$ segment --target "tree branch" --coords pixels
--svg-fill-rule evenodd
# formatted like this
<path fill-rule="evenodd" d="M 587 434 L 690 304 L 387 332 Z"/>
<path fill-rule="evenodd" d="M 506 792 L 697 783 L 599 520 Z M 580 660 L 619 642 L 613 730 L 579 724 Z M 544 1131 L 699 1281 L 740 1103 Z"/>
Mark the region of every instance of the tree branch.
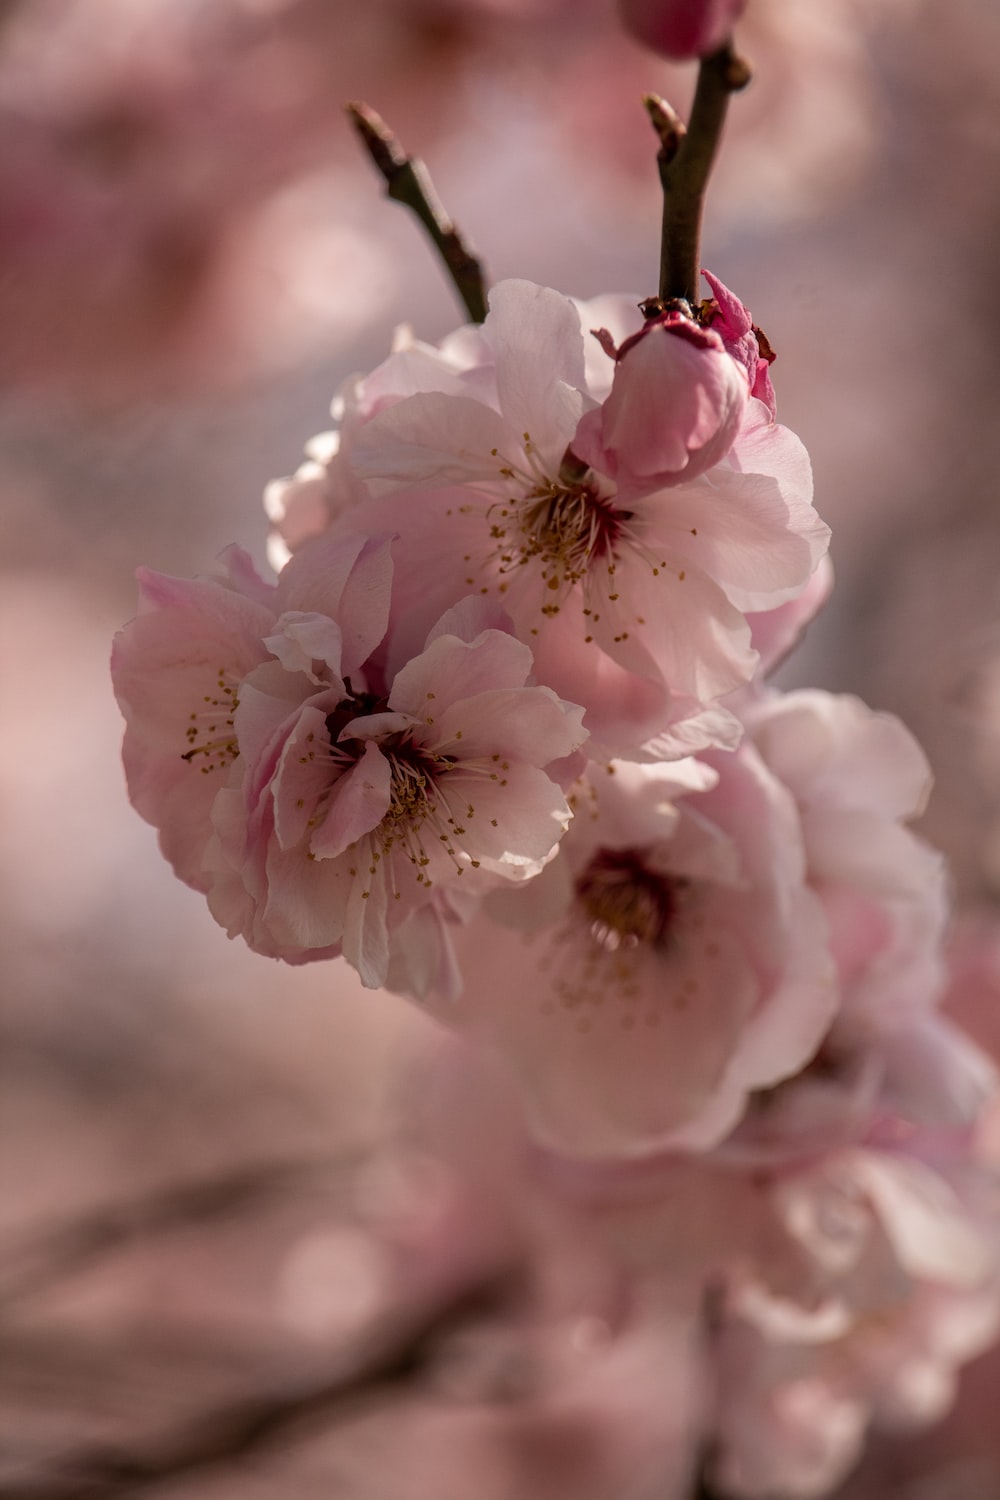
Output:
<path fill-rule="evenodd" d="M 482 324 L 487 314 L 487 303 L 482 262 L 470 249 L 438 200 L 426 168 L 420 160 L 406 155 L 395 135 L 376 112 L 363 103 L 350 103 L 345 108 L 368 154 L 385 181 L 387 196 L 411 209 L 422 223 L 442 258 L 446 268 L 473 322 Z"/>
<path fill-rule="evenodd" d="M 34 1295 L 135 1239 L 246 1210 L 271 1197 L 339 1176 L 343 1179 L 359 1158 L 348 1157 L 249 1164 L 209 1180 L 172 1184 L 139 1200 L 98 1208 L 76 1220 L 36 1232 L 15 1246 L 0 1246 L 0 1311 L 25 1297 Z"/>
<path fill-rule="evenodd" d="M 662 100 L 644 101 L 661 142 L 658 158 L 663 197 L 659 298 L 665 303 L 679 298 L 694 307 L 698 300 L 700 277 L 700 239 L 704 197 L 726 117 L 730 95 L 748 85 L 751 77 L 750 67 L 728 44 L 701 61 L 696 91 L 686 132 L 673 111 Z"/>
<path fill-rule="evenodd" d="M 362 1354 L 342 1359 L 337 1367 L 279 1391 L 268 1391 L 221 1405 L 174 1431 L 145 1452 L 97 1444 L 64 1457 L 46 1474 L 0 1486 L 0 1500 L 117 1500 L 146 1495 L 178 1480 L 194 1478 L 273 1449 L 320 1424 L 324 1429 L 357 1413 L 359 1406 L 384 1398 L 424 1372 L 440 1342 L 473 1318 L 492 1315 L 523 1294 L 523 1282 L 515 1266 L 486 1280 L 459 1290 L 429 1310 L 392 1310 L 370 1331 Z"/>

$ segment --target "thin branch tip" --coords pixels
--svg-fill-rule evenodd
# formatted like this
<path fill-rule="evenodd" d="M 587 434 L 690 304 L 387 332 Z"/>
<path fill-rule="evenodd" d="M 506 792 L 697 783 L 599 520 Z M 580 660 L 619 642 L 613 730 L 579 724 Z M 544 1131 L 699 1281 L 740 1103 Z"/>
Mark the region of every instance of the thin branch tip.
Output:
<path fill-rule="evenodd" d="M 367 153 L 384 180 L 387 196 L 409 208 L 420 221 L 433 242 L 472 321 L 481 324 L 487 315 L 487 300 L 482 263 L 466 243 L 438 199 L 428 172 L 420 160 L 407 154 L 393 131 L 372 107 L 360 102 L 351 102 L 344 106 Z"/>
<path fill-rule="evenodd" d="M 380 173 L 388 180 L 392 173 L 403 168 L 406 163 L 406 157 L 397 138 L 378 113 L 362 102 L 349 102 L 344 108 L 362 143 Z"/>

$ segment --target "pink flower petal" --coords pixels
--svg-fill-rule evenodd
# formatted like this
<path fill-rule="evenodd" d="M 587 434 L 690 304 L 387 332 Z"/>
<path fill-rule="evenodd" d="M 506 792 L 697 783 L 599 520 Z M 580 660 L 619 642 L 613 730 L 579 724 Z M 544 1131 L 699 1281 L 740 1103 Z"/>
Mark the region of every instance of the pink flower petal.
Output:
<path fill-rule="evenodd" d="M 448 708 L 479 693 L 487 682 L 499 689 L 522 689 L 532 669 L 532 657 L 529 648 L 505 632 L 490 629 L 469 643 L 454 636 L 436 636 L 425 649 L 396 674 L 389 700 L 391 708 L 437 726 Z"/>
<path fill-rule="evenodd" d="M 284 742 L 275 772 L 270 779 L 275 835 L 282 850 L 293 849 L 304 839 L 331 780 L 330 746 L 325 713 L 314 707 L 306 706 L 298 715 Z"/>
<path fill-rule="evenodd" d="M 375 742 L 367 741 L 361 759 L 335 783 L 324 820 L 312 838 L 310 848 L 316 859 L 333 859 L 376 828 L 390 808 L 391 768 Z"/>
<path fill-rule="evenodd" d="M 528 433 L 535 449 L 558 464 L 582 414 L 585 376 L 583 340 L 579 314 L 571 300 L 556 292 L 524 280 L 507 280 L 491 289 L 490 310 L 482 331 L 494 353 L 500 409 L 509 430 L 523 438 Z M 527 348 L 545 352 L 543 358 L 525 358 Z"/>
<path fill-rule="evenodd" d="M 488 756 L 492 762 L 502 759 L 527 760 L 545 766 L 568 755 L 586 740 L 587 732 L 582 726 L 583 710 L 573 705 L 567 705 L 547 688 L 503 688 L 475 694 L 454 703 L 435 718 L 433 729 L 424 736 L 425 742 L 439 752 L 460 754 L 463 760 Z"/>
<path fill-rule="evenodd" d="M 511 442 L 511 431 L 499 414 L 477 400 L 434 393 L 415 395 L 391 406 L 363 426 L 353 446 L 351 457 L 353 469 L 379 493 L 378 481 L 400 481 L 409 485 L 432 484 L 439 487 L 454 483 L 474 483 L 478 480 L 497 480 L 502 466 L 514 456 L 504 452 Z"/>

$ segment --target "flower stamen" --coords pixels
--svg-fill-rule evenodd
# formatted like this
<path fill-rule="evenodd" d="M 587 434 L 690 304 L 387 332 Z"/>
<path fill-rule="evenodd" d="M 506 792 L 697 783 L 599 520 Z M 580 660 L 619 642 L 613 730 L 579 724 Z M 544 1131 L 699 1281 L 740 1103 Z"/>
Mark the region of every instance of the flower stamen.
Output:
<path fill-rule="evenodd" d="M 224 666 L 219 666 L 213 690 L 202 695 L 202 706 L 190 712 L 184 735 L 189 748 L 181 754 L 181 759 L 191 764 L 198 762 L 202 775 L 226 768 L 240 753 L 234 729 L 235 712 L 239 705 L 238 690 L 240 681 Z"/>
<path fill-rule="evenodd" d="M 674 931 L 688 881 L 684 878 L 658 873 L 649 869 L 640 851 L 600 849 L 576 881 L 576 898 L 588 922 L 591 939 L 599 949 L 611 953 L 645 944 L 660 951 L 668 946 Z"/>

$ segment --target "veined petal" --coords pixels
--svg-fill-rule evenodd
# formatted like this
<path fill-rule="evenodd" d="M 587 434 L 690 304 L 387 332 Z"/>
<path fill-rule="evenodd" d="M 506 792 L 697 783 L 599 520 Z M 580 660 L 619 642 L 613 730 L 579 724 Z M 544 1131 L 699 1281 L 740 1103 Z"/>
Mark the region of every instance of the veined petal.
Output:
<path fill-rule="evenodd" d="M 468 595 L 446 611 L 428 633 L 426 647 L 439 637 L 452 636 L 471 644 L 486 630 L 497 630 L 513 635 L 513 623 L 509 614 L 499 601 L 486 598 L 481 595 Z"/>
<path fill-rule="evenodd" d="M 667 555 L 656 573 L 645 558 L 625 553 L 619 561 L 613 589 L 599 571 L 591 584 L 594 638 L 608 655 L 633 671 L 649 672 L 650 661 L 672 690 L 706 703 L 751 680 L 758 657 L 750 646 L 750 629 L 742 613 L 736 609 L 716 582 L 696 567 L 684 567 Z M 619 601 L 610 600 L 611 591 L 619 594 Z"/>
<path fill-rule="evenodd" d="M 562 700 L 586 705 L 584 723 L 594 740 L 614 753 L 628 754 L 638 744 L 662 731 L 671 719 L 671 694 L 649 657 L 640 674 L 614 660 L 594 641 L 581 645 L 586 634 L 592 634 L 579 589 L 572 591 L 559 612 L 533 640 L 535 677 L 555 689 Z"/>
<path fill-rule="evenodd" d="M 241 685 L 239 705 L 235 715 L 235 727 L 244 764 L 244 795 L 248 808 L 254 805 L 275 772 L 285 739 L 308 702 L 324 716 L 335 707 L 337 700 L 336 690 L 318 690 L 303 673 L 288 673 L 275 661 L 268 661 L 254 671 Z"/>
<path fill-rule="evenodd" d="M 583 338 L 578 310 L 567 296 L 525 280 L 513 279 L 499 283 L 490 293 L 490 308 L 482 333 L 494 352 L 499 405 L 509 429 L 523 439 L 527 434 L 538 453 L 558 463 L 572 438 L 584 407 L 585 368 Z"/>
<path fill-rule="evenodd" d="M 140 614 L 114 638 L 112 673 L 116 694 L 132 732 L 165 753 L 182 753 L 190 715 L 213 697 L 221 674 L 235 685 L 260 662 L 268 657 L 260 638 L 273 628 L 273 611 L 209 579 L 179 580 L 142 569 L 137 573 L 140 589 Z"/>
<path fill-rule="evenodd" d="M 691 561 L 722 586 L 731 600 L 743 611 L 772 607 L 794 596 L 805 586 L 828 542 L 829 530 L 809 507 L 800 506 L 798 516 L 792 515 L 784 492 L 776 477 L 754 473 L 739 473 L 720 466 L 698 480 L 649 496 L 636 505 L 655 545 Z"/>
<path fill-rule="evenodd" d="M 513 763 L 493 780 L 465 768 L 461 763 L 438 783 L 438 799 L 457 809 L 469 831 L 467 846 L 484 867 L 509 879 L 524 879 L 537 874 L 567 828 L 571 814 L 561 790 L 544 772 L 531 765 Z"/>
<path fill-rule="evenodd" d="M 363 409 L 373 415 L 389 405 L 416 394 L 434 392 L 457 396 L 466 394 L 459 372 L 450 366 L 439 351 L 428 345 L 414 341 L 410 346 L 395 351 L 374 371 L 362 380 Z"/>
<path fill-rule="evenodd" d="M 137 736 L 126 734 L 122 755 L 132 804 L 143 819 L 158 829 L 161 850 L 179 878 L 196 889 L 206 891 L 209 882 L 203 864 L 204 848 L 213 805 L 222 788 L 217 778 L 191 774 L 191 769 L 176 756 L 167 757 L 143 744 Z"/>
<path fill-rule="evenodd" d="M 282 849 L 294 848 L 304 837 L 322 796 L 329 788 L 334 772 L 330 757 L 330 746 L 325 713 L 310 705 L 302 709 L 284 743 L 275 774 L 270 778 L 275 834 Z"/>
<path fill-rule="evenodd" d="M 494 689 L 461 699 L 436 717 L 432 732 L 425 733 L 425 742 L 438 753 L 456 754 L 463 760 L 485 757 L 527 760 L 536 765 L 543 766 L 568 755 L 586 740 L 587 733 L 582 726 L 583 709 L 565 704 L 550 689 L 540 687 L 528 689 Z"/>
<path fill-rule="evenodd" d="M 386 919 L 388 903 L 387 877 L 384 864 L 379 864 L 372 858 L 376 873 L 370 874 L 366 868 L 364 877 L 352 880 L 346 914 L 343 944 L 345 957 L 357 970 L 366 988 L 379 988 L 385 984 L 389 963 L 389 937 Z M 364 859 L 371 848 L 359 850 L 359 859 Z"/>
<path fill-rule="evenodd" d="M 455 1000 L 461 992 L 461 975 L 454 951 L 449 924 L 435 902 L 414 909 L 403 925 L 394 932 L 386 986 L 396 992 L 404 992 L 422 1001 L 433 988 L 447 1003 Z"/>
<path fill-rule="evenodd" d="M 775 607 L 748 614 L 754 648 L 761 654 L 761 675 L 770 675 L 792 651 L 812 620 L 828 600 L 833 584 L 833 571 L 829 556 L 825 555 L 820 561 L 803 591 L 793 599 Z"/>
<path fill-rule="evenodd" d="M 374 830 L 388 811 L 391 791 L 391 769 L 389 763 L 374 741 L 369 740 L 365 745 L 363 756 L 335 783 L 325 818 L 310 842 L 311 853 L 319 860 L 336 858 L 350 846 Z"/>
<path fill-rule="evenodd" d="M 438 723 L 442 715 L 451 705 L 478 694 L 486 682 L 498 689 L 522 689 L 532 669 L 532 656 L 529 648 L 505 632 L 487 629 L 469 643 L 454 636 L 439 636 L 397 673 L 389 697 L 389 705 L 393 710 L 410 714 L 424 722 Z"/>
<path fill-rule="evenodd" d="M 387 485 L 378 481 L 393 481 L 393 487 L 429 484 L 440 486 L 498 480 L 505 459 L 502 455 L 511 442 L 510 430 L 498 413 L 475 399 L 426 393 L 413 396 L 387 408 L 361 427 L 352 449 L 352 466 L 361 478 L 373 484 L 373 493 L 385 493 Z"/>
<path fill-rule="evenodd" d="M 390 537 L 335 532 L 312 539 L 293 557 L 281 575 L 279 587 L 284 609 L 294 612 L 322 614 L 336 618 L 342 639 L 340 671 L 345 677 L 356 671 L 382 641 L 388 625 L 393 568 Z"/>
<path fill-rule="evenodd" d="M 267 933 L 285 957 L 297 958 L 326 956 L 322 951 L 340 943 L 344 935 L 345 917 L 351 882 L 338 862 L 305 859 L 301 848 L 282 850 L 274 841 L 267 850 L 266 881 L 261 917 Z"/>

